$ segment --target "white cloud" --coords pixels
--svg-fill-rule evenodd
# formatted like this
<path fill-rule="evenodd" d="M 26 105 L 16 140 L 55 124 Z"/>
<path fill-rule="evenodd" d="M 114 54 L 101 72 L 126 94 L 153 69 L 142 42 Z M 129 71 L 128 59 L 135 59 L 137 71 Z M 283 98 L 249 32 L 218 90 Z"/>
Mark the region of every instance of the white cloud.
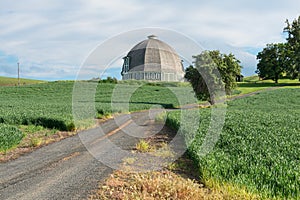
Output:
<path fill-rule="evenodd" d="M 26 0 L 18 2 L 7 0 L 0 0 L 0 52 L 17 57 L 27 70 L 25 75 L 38 78 L 47 78 L 57 73 L 57 78 L 63 78 L 61 68 L 65 69 L 64 73 L 66 77 L 74 77 L 78 69 L 93 48 L 110 37 L 129 30 L 146 27 L 158 27 L 176 30 L 190 36 L 205 47 L 210 46 L 225 52 L 230 49 L 239 55 L 245 66 L 249 66 L 249 72 L 255 70 L 255 55 L 246 52 L 244 47 L 251 48 L 261 48 L 267 43 L 284 41 L 282 34 L 286 18 L 292 20 L 299 15 L 300 0 L 274 1 L 246 0 L 242 1 L 234 0 L 219 1 L 215 0 L 207 1 L 202 0 L 178 1 L 161 1 L 155 0 L 145 1 L 129 0 L 131 1 L 112 0 L 108 1 L 88 0 Z M 5 64 L 3 59 L 0 68 L 0 75 L 8 75 L 9 70 L 2 70 Z M 49 67 L 50 70 L 38 71 Z M 40 68 L 32 68 L 36 65 Z"/>

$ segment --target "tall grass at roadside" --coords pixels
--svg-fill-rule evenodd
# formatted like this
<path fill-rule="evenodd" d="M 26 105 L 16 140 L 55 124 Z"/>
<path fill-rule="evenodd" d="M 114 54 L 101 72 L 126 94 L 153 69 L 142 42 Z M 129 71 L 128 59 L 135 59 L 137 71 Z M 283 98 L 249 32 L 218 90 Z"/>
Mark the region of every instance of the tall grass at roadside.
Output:
<path fill-rule="evenodd" d="M 17 128 L 16 127 L 4 124 L 0 124 L 0 152 L 5 152 L 9 149 L 14 147 L 19 144 L 24 136 L 24 134 Z"/>
<path fill-rule="evenodd" d="M 300 199 L 300 145 L 299 141 L 300 131 L 300 124 L 299 120 L 300 112 L 300 106 L 299 102 L 300 94 L 300 89 L 278 89 L 273 91 L 263 92 L 257 95 L 228 102 L 228 106 L 225 123 L 219 139 L 213 151 L 203 157 L 199 156 L 200 147 L 206 134 L 210 119 L 210 113 L 209 109 L 201 109 L 201 122 L 199 127 L 186 126 L 182 129 L 182 133 L 188 141 L 193 140 L 188 149 L 189 154 L 198 165 L 200 170 L 200 175 L 206 184 L 215 187 L 225 187 L 231 184 L 231 188 L 239 188 L 243 191 L 259 194 L 263 198 L 296 199 Z M 175 111 L 168 114 L 167 119 L 167 123 L 177 129 L 183 127 L 178 127 L 180 119 L 180 112 Z M 189 134 L 193 130 L 199 130 L 195 138 L 190 138 Z"/>

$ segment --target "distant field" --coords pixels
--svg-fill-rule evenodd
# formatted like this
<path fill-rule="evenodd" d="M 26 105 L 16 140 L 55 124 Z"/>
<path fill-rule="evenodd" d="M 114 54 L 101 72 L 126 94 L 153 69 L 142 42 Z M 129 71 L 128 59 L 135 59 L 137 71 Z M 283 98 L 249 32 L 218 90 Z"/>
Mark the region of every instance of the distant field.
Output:
<path fill-rule="evenodd" d="M 18 80 L 17 78 L 3 77 L 0 76 L 0 86 L 11 86 L 18 85 Z M 25 85 L 34 84 L 46 82 L 44 81 L 37 80 L 25 79 L 20 79 L 20 85 Z"/>
<path fill-rule="evenodd" d="M 284 86 L 293 87 L 300 87 L 300 81 L 297 79 L 293 80 L 287 79 L 280 79 L 278 84 L 275 84 L 274 81 L 270 80 L 259 80 L 258 76 L 250 76 L 244 78 L 244 82 L 240 82 L 238 83 L 238 87 L 235 92 L 237 94 L 244 94 L 261 90 L 271 87 L 280 87 Z"/>
<path fill-rule="evenodd" d="M 201 121 L 199 127 L 193 127 L 193 124 L 186 124 L 186 127 L 181 127 L 187 142 L 192 142 L 188 150 L 191 156 L 198 165 L 200 169 L 200 176 L 205 183 L 210 186 L 215 188 L 219 187 L 227 192 L 235 192 L 242 193 L 244 191 L 260 195 L 265 198 L 275 197 L 281 199 L 300 199 L 300 145 L 299 141 L 300 133 L 300 106 L 299 102 L 300 94 L 300 88 L 286 88 L 263 92 L 257 95 L 228 102 L 225 124 L 223 130 L 217 143 L 212 152 L 203 157 L 199 151 L 209 126 L 210 118 L 210 109 L 200 109 Z M 179 128 L 180 112 L 176 111 L 168 114 L 167 123 L 177 129 Z M 198 130 L 196 137 L 191 139 L 191 134 L 194 130 Z M 191 115 L 196 114 L 196 111 L 188 111 Z"/>
<path fill-rule="evenodd" d="M 59 129 L 65 131 L 73 128 L 72 104 L 72 95 L 74 82 L 67 81 L 69 82 L 60 81 L 40 84 L 28 85 L 20 87 L 0 87 L 0 97 L 1 101 L 0 108 L 0 123 L 3 123 L 13 125 L 40 125 L 49 128 Z M 98 85 L 95 96 L 95 117 L 101 117 L 116 112 L 121 112 L 123 111 L 122 107 L 130 102 L 129 111 L 145 110 L 155 106 L 159 106 L 167 108 L 177 107 L 179 104 L 174 93 L 175 91 L 182 96 L 189 96 L 185 93 L 191 93 L 191 87 L 172 87 L 174 91 L 168 89 L 168 88 L 161 86 L 145 85 L 140 87 L 135 91 L 132 94 L 131 98 L 127 100 L 122 98 L 132 91 L 136 86 L 134 85 L 118 84 L 121 90 L 118 90 L 117 94 L 120 98 L 114 100 L 119 106 L 112 107 L 111 102 L 112 95 L 116 86 L 115 84 L 104 83 Z M 190 99 L 186 99 L 185 103 L 189 103 Z"/>
<path fill-rule="evenodd" d="M 260 80 L 258 76 L 256 75 L 252 76 L 244 77 L 244 78 L 243 82 L 250 83 L 274 83 L 274 81 L 272 80 Z M 282 78 L 284 79 L 279 79 L 278 82 L 280 84 L 284 84 L 289 83 L 293 84 L 294 83 L 299 83 L 299 80 L 298 79 L 290 80 L 292 79 Z"/>

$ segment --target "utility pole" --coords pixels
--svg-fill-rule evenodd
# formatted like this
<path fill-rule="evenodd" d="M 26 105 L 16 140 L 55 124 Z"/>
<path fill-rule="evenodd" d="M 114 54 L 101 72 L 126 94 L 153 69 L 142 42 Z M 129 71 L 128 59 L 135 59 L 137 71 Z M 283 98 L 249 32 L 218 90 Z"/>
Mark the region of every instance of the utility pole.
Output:
<path fill-rule="evenodd" d="M 18 61 L 17 65 L 18 63 L 18 86 L 20 86 L 20 63 Z"/>

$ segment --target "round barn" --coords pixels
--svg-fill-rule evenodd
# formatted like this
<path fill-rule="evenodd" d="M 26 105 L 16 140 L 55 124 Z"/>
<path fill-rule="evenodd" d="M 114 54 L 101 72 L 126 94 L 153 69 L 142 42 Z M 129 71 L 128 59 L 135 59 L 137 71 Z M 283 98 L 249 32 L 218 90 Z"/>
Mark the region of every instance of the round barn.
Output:
<path fill-rule="evenodd" d="M 121 74 L 123 80 L 137 80 L 158 81 L 177 82 L 184 81 L 184 71 L 182 61 L 176 52 L 172 47 L 158 39 L 155 35 L 150 35 L 147 39 L 135 45 L 123 59 L 124 61 L 122 70 Z"/>

